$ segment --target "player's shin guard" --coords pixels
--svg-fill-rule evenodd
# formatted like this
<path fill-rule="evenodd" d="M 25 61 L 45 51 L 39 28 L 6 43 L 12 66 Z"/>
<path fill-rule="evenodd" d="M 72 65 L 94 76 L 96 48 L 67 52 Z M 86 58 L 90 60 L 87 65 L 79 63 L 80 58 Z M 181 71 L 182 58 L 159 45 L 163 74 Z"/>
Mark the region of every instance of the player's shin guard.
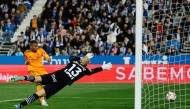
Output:
<path fill-rule="evenodd" d="M 32 76 L 28 75 L 30 76 L 24 76 L 25 80 L 29 81 L 34 82 L 35 78 L 36 77 Z"/>
<path fill-rule="evenodd" d="M 36 91 L 38 91 L 42 89 L 43 88 L 41 84 L 39 83 L 37 83 L 36 86 Z M 41 101 L 45 99 L 44 98 L 43 96 L 38 99 L 41 100 Z"/>
<path fill-rule="evenodd" d="M 29 96 L 26 100 L 21 103 L 20 104 L 20 108 L 21 108 L 29 104 L 30 104 L 39 98 L 40 97 L 36 94 L 32 94 L 34 95 Z"/>

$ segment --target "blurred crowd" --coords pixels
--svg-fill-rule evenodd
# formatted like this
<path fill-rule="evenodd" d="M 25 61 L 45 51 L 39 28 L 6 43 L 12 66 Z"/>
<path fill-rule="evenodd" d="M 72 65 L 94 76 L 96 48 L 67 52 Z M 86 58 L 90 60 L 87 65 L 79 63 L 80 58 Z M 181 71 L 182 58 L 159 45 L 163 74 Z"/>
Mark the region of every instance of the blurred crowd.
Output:
<path fill-rule="evenodd" d="M 47 0 L 46 4 L 42 8 L 43 12 L 39 15 L 34 15 L 30 22 L 30 26 L 26 27 L 26 31 L 22 32 L 15 43 L 8 53 L 10 55 L 21 55 L 25 50 L 29 48 L 29 42 L 32 40 L 38 40 L 38 46 L 44 49 L 49 55 L 64 56 L 71 55 L 75 56 L 78 55 L 83 56 L 92 51 L 95 55 L 108 56 L 108 55 L 113 56 L 117 55 L 122 56 L 128 56 L 135 55 L 135 39 L 140 36 L 136 36 L 136 25 L 141 26 L 135 23 L 136 11 L 136 0 Z M 143 10 L 142 8 L 143 15 L 142 34 L 143 38 L 142 43 L 142 51 L 143 55 L 179 55 L 183 50 L 183 43 L 188 40 L 189 32 L 190 21 L 189 10 L 189 3 L 185 0 L 143 0 Z M 27 14 L 27 11 L 23 12 Z"/>
<path fill-rule="evenodd" d="M 11 37 L 13 37 L 14 33 L 16 30 L 18 26 L 19 25 L 20 25 L 22 21 L 25 17 L 28 12 L 28 10 L 27 3 L 28 5 L 28 6 L 32 6 L 34 1 L 35 0 L 28 0 L 30 1 L 26 0 L 25 1 L 19 0 L 0 0 L 0 42 L 11 42 Z"/>

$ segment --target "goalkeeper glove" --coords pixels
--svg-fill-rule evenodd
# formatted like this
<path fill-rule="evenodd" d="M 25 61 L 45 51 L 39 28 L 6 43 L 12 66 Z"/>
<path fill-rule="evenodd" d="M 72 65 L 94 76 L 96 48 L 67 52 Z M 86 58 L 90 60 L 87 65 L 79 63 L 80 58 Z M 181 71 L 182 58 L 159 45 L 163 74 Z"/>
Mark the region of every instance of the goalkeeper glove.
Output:
<path fill-rule="evenodd" d="M 90 59 L 93 58 L 94 55 L 92 53 L 88 53 L 86 56 Z"/>
<path fill-rule="evenodd" d="M 112 66 L 111 62 L 110 62 L 106 64 L 105 61 L 104 61 L 102 66 L 101 66 L 103 70 L 109 70 L 113 67 Z"/>

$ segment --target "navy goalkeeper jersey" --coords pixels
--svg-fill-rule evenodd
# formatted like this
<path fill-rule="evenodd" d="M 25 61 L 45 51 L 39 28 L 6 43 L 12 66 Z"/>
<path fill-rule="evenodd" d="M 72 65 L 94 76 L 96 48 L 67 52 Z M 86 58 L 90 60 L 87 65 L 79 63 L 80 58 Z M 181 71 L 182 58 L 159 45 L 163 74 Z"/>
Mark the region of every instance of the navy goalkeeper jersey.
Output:
<path fill-rule="evenodd" d="M 64 68 L 59 71 L 59 75 L 64 81 L 66 83 L 69 85 L 70 85 L 74 82 L 86 75 L 91 75 L 97 72 L 99 72 L 103 70 L 102 67 L 96 68 L 91 70 L 87 68 L 85 68 L 87 67 L 80 62 L 80 57 L 73 57 L 75 56 L 71 57 L 70 56 L 69 61 L 70 61 L 68 65 Z"/>

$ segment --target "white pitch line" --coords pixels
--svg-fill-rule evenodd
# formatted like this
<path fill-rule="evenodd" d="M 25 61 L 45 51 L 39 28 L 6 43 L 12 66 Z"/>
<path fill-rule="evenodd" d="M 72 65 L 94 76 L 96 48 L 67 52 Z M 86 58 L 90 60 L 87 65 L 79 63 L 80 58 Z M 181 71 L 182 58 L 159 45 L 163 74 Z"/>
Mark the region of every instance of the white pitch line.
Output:
<path fill-rule="evenodd" d="M 25 100 L 27 98 L 19 98 L 21 99 L 16 99 L 8 100 L 4 100 L 0 101 L 0 103 L 6 102 L 17 101 Z"/>
<path fill-rule="evenodd" d="M 133 98 L 92 98 L 80 97 L 51 97 L 54 98 L 66 98 L 79 99 L 101 99 L 99 100 L 104 99 L 102 100 L 106 99 L 104 100 L 109 99 L 135 99 Z"/>
<path fill-rule="evenodd" d="M 114 99 L 112 100 L 117 99 L 119 99 L 117 100 L 122 99 L 127 99 L 125 100 L 130 99 L 135 99 L 133 98 L 92 98 L 78 97 L 51 97 L 54 98 L 64 98 L 68 99 L 66 98 L 70 99 L 68 98 L 75 99 L 90 99 L 103 100 L 107 100 L 105 99 L 110 100 Z M 5 100 L 0 101 L 0 103 L 8 102 L 15 101 L 19 101 L 27 99 L 25 98 L 21 98 L 19 99 Z"/>
<path fill-rule="evenodd" d="M 126 89 L 127 90 L 129 88 L 91 88 L 87 87 L 85 88 L 68 88 L 71 89 L 88 89 L 86 88 L 91 89 L 95 89 L 99 90 L 100 89 L 104 90 L 105 89 Z M 16 88 L 35 88 L 33 87 L 1 87 L 0 89 L 3 88 L 3 89 L 6 88 L 11 88 L 9 89 L 13 88 L 15 89 Z"/>

